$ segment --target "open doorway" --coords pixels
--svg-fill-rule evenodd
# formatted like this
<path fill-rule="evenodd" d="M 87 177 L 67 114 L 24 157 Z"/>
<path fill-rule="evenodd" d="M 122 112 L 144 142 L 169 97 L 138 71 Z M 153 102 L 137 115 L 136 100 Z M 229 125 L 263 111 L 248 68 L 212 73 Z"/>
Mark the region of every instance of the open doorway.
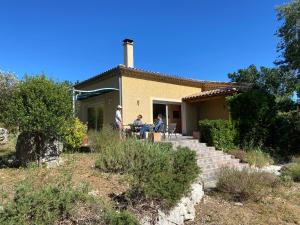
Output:
<path fill-rule="evenodd" d="M 153 103 L 153 123 L 157 118 L 158 114 L 161 114 L 164 122 L 165 125 L 166 123 L 166 126 L 169 126 L 169 124 L 176 124 L 176 133 L 180 133 L 182 132 L 181 113 L 181 105 L 180 103 L 176 103 L 163 101 L 156 101 L 154 102 Z"/>

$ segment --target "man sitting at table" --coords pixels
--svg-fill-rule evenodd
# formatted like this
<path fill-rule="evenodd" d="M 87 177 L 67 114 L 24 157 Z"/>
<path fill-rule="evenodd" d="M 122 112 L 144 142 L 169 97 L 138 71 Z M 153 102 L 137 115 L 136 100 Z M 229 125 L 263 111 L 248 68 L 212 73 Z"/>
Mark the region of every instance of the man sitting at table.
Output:
<path fill-rule="evenodd" d="M 137 117 L 133 122 L 133 128 L 135 132 L 139 132 L 142 127 L 143 127 L 142 116 L 143 115 L 138 115 Z"/>
<path fill-rule="evenodd" d="M 152 127 L 154 132 L 158 132 L 163 124 L 162 115 L 160 114 L 158 114 L 156 122 L 155 121 L 154 125 L 145 125 L 141 128 L 140 133 L 140 138 L 143 139 L 146 137 L 146 132 L 149 132 Z"/>

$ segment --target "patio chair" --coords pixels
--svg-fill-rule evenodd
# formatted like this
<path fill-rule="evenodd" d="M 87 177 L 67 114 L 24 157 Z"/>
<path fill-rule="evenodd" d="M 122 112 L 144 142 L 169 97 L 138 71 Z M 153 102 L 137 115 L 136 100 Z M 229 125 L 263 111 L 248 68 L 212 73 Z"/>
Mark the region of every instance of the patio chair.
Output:
<path fill-rule="evenodd" d="M 158 131 L 158 133 L 162 133 L 164 140 L 166 137 L 166 131 L 167 133 L 166 127 L 164 123 L 162 123 Z"/>
<path fill-rule="evenodd" d="M 170 136 L 174 134 L 177 139 L 176 131 L 175 133 L 177 126 L 177 124 L 175 123 L 170 123 L 167 130 L 168 134 L 168 138 L 172 137 Z"/>

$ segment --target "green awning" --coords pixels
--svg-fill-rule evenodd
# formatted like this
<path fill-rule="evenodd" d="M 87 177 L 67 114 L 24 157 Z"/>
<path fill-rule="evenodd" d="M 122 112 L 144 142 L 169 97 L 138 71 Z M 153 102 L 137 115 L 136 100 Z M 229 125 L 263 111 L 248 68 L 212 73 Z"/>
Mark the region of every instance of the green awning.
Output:
<path fill-rule="evenodd" d="M 103 89 L 89 90 L 75 90 L 75 93 L 79 93 L 76 96 L 76 100 L 84 100 L 92 97 L 97 96 L 114 91 L 119 91 L 119 89 L 113 88 L 101 88 Z"/>

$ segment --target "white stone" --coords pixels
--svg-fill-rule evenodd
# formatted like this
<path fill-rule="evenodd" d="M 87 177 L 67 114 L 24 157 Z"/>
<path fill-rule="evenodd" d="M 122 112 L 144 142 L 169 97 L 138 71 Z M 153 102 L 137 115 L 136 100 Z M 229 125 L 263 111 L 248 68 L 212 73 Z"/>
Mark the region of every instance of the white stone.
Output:
<path fill-rule="evenodd" d="M 203 197 L 204 195 L 203 187 L 198 180 L 197 182 L 192 184 L 191 187 L 191 191 L 187 196 L 182 198 L 177 205 L 168 212 L 164 212 L 160 210 L 158 210 L 158 219 L 155 225 L 184 225 L 184 222 L 190 220 L 194 220 L 195 216 L 195 205 L 199 203 Z M 150 218 L 145 217 L 140 220 L 141 225 L 150 225 L 151 223 L 149 219 Z"/>
<path fill-rule="evenodd" d="M 280 170 L 282 169 L 283 165 L 269 165 L 271 166 L 266 166 L 260 169 L 261 171 L 266 172 L 272 173 L 278 176 L 281 174 Z"/>

